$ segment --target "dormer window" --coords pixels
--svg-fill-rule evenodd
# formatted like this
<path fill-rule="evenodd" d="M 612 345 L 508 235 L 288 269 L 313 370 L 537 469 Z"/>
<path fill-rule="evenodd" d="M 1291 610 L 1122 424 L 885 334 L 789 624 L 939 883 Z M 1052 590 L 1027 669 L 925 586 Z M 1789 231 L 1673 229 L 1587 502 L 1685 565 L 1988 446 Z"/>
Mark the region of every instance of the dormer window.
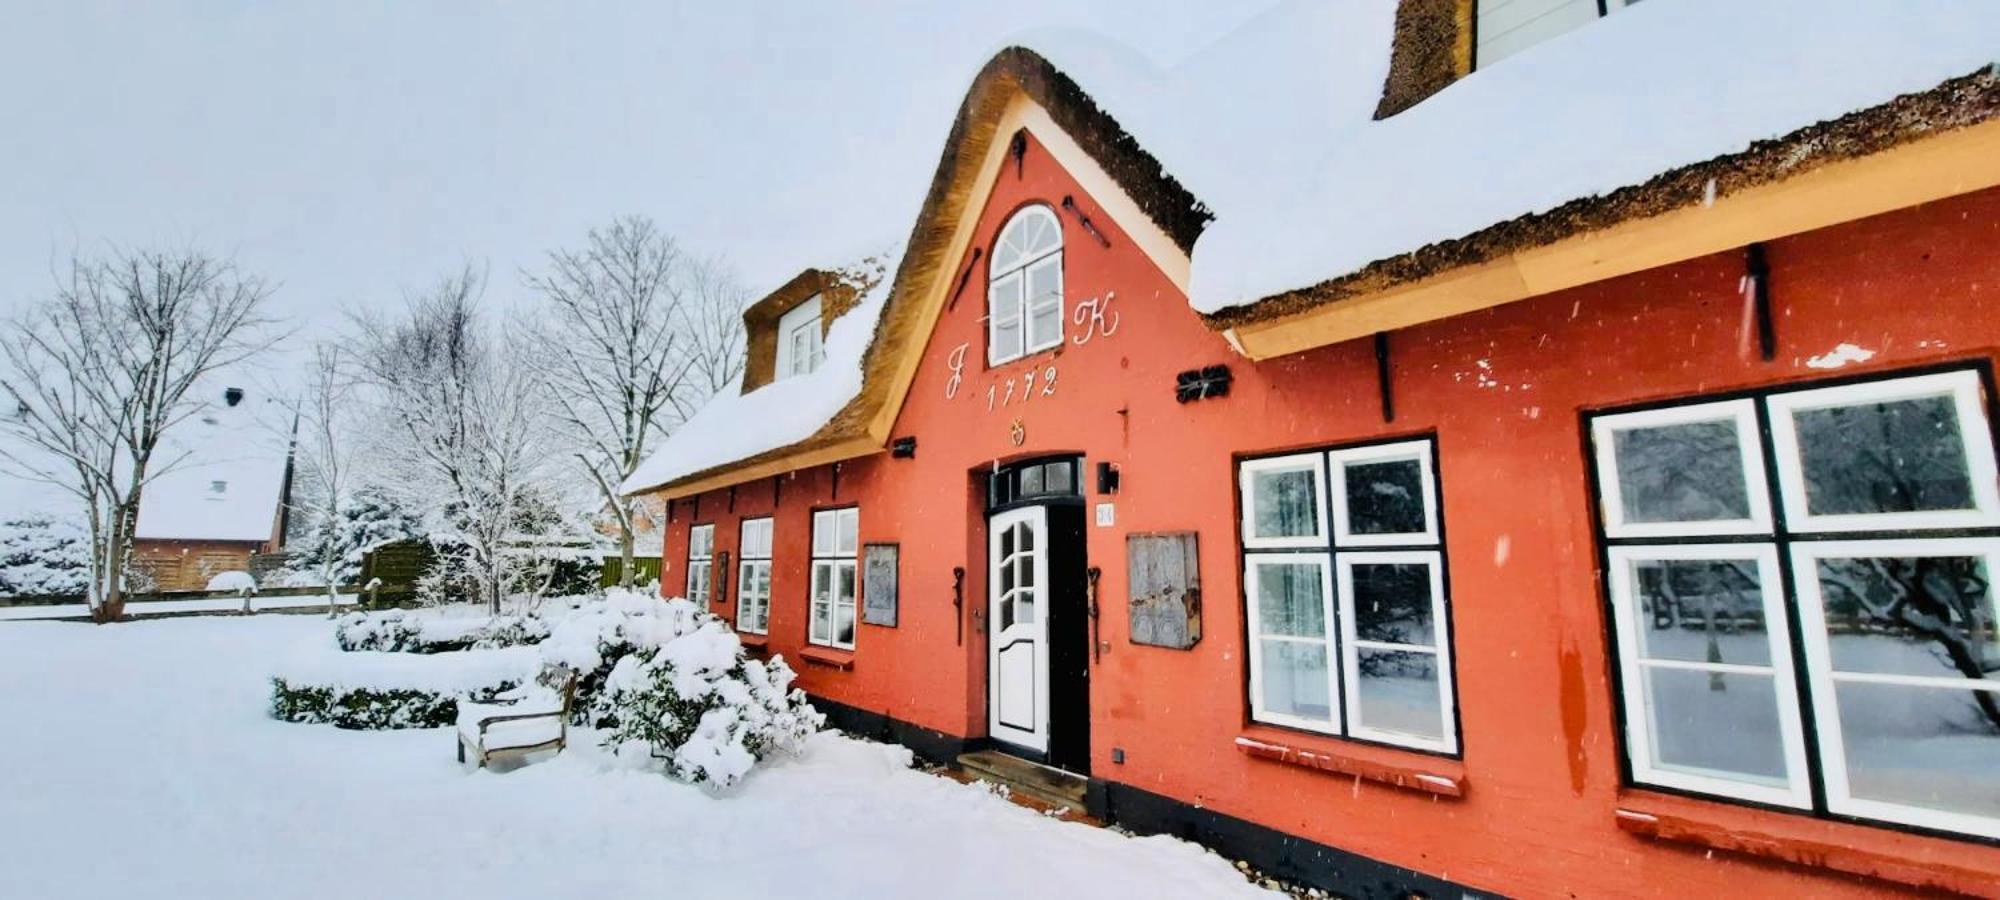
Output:
<path fill-rule="evenodd" d="M 209 491 L 210 495 L 220 496 L 225 494 L 227 489 L 227 480 L 214 480 L 210 482 Z"/>
<path fill-rule="evenodd" d="M 989 276 L 988 365 L 997 365 L 1061 345 L 1063 338 L 1062 228 L 1055 214 L 1048 206 L 1036 205 L 1019 210 L 1003 227 L 992 251 Z"/>
<path fill-rule="evenodd" d="M 1477 39 L 1475 67 L 1484 68 L 1533 45 L 1589 23 L 1603 16 L 1636 4 L 1641 0 L 1479 0 L 1475 27 Z"/>
<path fill-rule="evenodd" d="M 821 296 L 816 294 L 782 315 L 779 320 L 775 375 L 778 379 L 810 373 L 818 368 L 824 359 Z"/>

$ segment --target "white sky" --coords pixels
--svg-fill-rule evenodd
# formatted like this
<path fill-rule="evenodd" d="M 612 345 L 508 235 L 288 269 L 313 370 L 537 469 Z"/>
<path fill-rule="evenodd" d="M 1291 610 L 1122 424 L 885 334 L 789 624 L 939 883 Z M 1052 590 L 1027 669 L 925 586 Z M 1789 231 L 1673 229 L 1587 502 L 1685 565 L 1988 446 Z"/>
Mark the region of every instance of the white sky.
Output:
<path fill-rule="evenodd" d="M 505 302 L 522 293 L 518 271 L 551 247 L 576 244 L 586 229 L 623 213 L 648 213 L 692 248 L 729 257 L 752 290 L 773 286 L 805 266 L 831 263 L 905 237 L 970 76 L 1009 35 L 1028 29 L 1080 27 L 1116 38 L 1164 64 L 1182 58 L 1271 4 L 1194 2 L 1035 0 L 969 4 L 920 0 L 868 3 L 466 3 L 0 2 L 0 311 L 48 295 L 52 264 L 73 250 L 191 243 L 234 255 L 244 267 L 280 282 L 276 308 L 298 325 L 337 324 L 342 307 L 383 303 L 470 260 L 491 267 L 490 296 Z"/>

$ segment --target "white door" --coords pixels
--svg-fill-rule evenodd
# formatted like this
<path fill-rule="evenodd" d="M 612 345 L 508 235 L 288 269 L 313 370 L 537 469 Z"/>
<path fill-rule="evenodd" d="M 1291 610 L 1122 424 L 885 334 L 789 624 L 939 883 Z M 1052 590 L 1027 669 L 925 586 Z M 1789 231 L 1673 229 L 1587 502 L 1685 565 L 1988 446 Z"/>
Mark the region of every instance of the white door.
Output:
<path fill-rule="evenodd" d="M 1048 748 L 1049 696 L 1047 621 L 1048 571 L 1046 507 L 1034 506 L 994 514 L 989 523 L 989 728 L 992 738 L 1044 753 Z"/>

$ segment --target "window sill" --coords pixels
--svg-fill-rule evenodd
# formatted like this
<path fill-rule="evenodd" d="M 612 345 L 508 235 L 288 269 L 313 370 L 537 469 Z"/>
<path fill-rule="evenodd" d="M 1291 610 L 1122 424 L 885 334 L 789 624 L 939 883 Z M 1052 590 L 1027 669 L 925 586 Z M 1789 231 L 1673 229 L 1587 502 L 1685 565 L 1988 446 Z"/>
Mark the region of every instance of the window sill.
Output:
<path fill-rule="evenodd" d="M 1428 758 L 1412 759 L 1410 754 L 1390 749 L 1355 746 L 1334 740 L 1308 743 L 1294 736 L 1253 728 L 1235 738 L 1235 747 L 1244 754 L 1309 769 L 1354 777 L 1438 797 L 1462 798 L 1467 787 L 1462 763 Z"/>
<path fill-rule="evenodd" d="M 761 651 L 768 648 L 769 640 L 768 635 L 737 631 L 736 635 L 743 646 L 749 649 Z"/>
<path fill-rule="evenodd" d="M 1910 835 L 1883 835 L 1883 849 L 1864 849 L 1833 834 L 1809 836 L 1803 832 L 1860 829 L 1881 832 L 1871 827 L 1811 820 L 1789 821 L 1798 818 L 1788 813 L 1730 809 L 1718 811 L 1703 801 L 1668 797 L 1628 791 L 1622 794 L 1614 816 L 1618 828 L 1637 837 L 1714 851 L 1718 850 L 1819 870 L 1925 889 L 1977 895 L 1992 889 L 2000 872 L 1972 869 L 1943 862 L 1912 847 L 1885 846 L 1893 842 L 1930 840 Z"/>
<path fill-rule="evenodd" d="M 852 670 L 854 663 L 854 654 L 850 651 L 842 650 L 820 646 L 807 646 L 799 651 L 799 656 L 809 663 L 839 670 Z"/>

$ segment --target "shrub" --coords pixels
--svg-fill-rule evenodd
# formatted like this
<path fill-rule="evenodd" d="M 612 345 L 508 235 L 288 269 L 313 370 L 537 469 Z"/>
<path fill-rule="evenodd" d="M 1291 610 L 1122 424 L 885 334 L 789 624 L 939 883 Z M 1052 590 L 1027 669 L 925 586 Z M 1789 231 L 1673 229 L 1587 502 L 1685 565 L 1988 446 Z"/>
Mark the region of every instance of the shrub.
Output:
<path fill-rule="evenodd" d="M 417 688 L 345 687 L 309 684 L 294 684 L 281 677 L 274 677 L 271 713 L 274 717 L 287 722 L 334 725 L 344 729 L 371 730 L 441 727 L 455 724 L 460 697 L 456 693 Z M 510 681 L 472 692 L 465 697 L 474 702 L 492 702 L 495 697 L 515 687 Z"/>
<path fill-rule="evenodd" d="M 344 651 L 378 651 L 428 654 L 537 644 L 549 635 L 548 625 L 541 618 L 530 616 L 507 616 L 487 618 L 450 618 L 418 615 L 397 609 L 363 613 L 352 613 L 340 619 L 335 630 L 336 643 Z"/>
<path fill-rule="evenodd" d="M 88 590 L 91 547 L 86 533 L 72 522 L 39 515 L 29 515 L 0 522 L 0 597 L 79 596 Z"/>

